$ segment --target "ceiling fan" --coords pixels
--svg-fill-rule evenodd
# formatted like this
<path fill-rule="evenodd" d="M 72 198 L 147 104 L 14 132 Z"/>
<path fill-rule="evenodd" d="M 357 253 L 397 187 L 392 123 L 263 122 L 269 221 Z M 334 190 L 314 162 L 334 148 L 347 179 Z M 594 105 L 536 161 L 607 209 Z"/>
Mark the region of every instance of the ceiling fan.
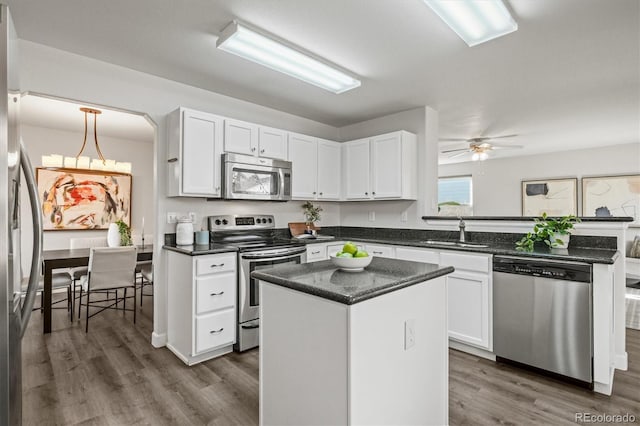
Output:
<path fill-rule="evenodd" d="M 515 134 L 508 135 L 504 135 L 491 137 L 477 137 L 468 139 L 460 138 L 451 138 L 441 139 L 441 141 L 463 141 L 468 142 L 469 146 L 465 148 L 445 150 L 441 151 L 442 154 L 452 154 L 448 158 L 454 158 L 469 154 L 471 154 L 472 161 L 485 161 L 489 156 L 489 152 L 496 149 L 519 149 L 524 147 L 521 145 L 500 145 L 491 143 L 486 141 L 490 140 L 514 137 L 519 135 Z"/>

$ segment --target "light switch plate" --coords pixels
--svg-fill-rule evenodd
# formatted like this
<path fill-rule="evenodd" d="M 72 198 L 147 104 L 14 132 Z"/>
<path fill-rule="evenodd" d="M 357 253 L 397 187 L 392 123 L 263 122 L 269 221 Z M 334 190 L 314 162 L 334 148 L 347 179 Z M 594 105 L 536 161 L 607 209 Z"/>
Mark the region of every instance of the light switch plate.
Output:
<path fill-rule="evenodd" d="M 408 350 L 415 345 L 415 319 L 407 319 L 404 324 L 404 351 Z"/>
<path fill-rule="evenodd" d="M 178 213 L 174 212 L 168 212 L 167 215 L 167 223 L 172 224 L 176 223 L 177 221 L 177 219 Z"/>
<path fill-rule="evenodd" d="M 375 221 L 375 211 L 370 211 L 368 215 L 369 222 L 370 221 Z"/>

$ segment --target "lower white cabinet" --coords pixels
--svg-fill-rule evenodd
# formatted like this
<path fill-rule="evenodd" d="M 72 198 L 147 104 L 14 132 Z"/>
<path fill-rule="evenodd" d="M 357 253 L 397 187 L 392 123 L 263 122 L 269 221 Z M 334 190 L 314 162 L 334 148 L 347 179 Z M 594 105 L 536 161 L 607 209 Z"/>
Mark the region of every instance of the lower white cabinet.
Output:
<path fill-rule="evenodd" d="M 396 258 L 395 251 L 395 247 L 389 245 L 369 244 L 365 244 L 364 248 L 371 256 L 389 258 Z"/>
<path fill-rule="evenodd" d="M 309 244 L 306 248 L 306 253 L 307 263 L 311 263 L 328 259 L 327 250 L 327 244 Z"/>
<path fill-rule="evenodd" d="M 491 267 L 491 255 L 476 253 L 468 253 L 441 251 L 440 256 L 440 266 L 453 266 L 456 270 L 447 276 L 448 300 L 448 320 L 449 338 L 487 350 L 492 352 L 492 311 L 491 284 L 492 280 Z"/>
<path fill-rule="evenodd" d="M 428 263 L 439 264 L 439 260 L 440 256 L 438 251 L 426 249 L 410 247 L 406 247 L 398 246 L 396 249 L 396 259 Z"/>
<path fill-rule="evenodd" d="M 236 336 L 237 258 L 236 253 L 229 253 L 193 256 L 167 251 L 168 289 L 168 316 L 167 347 L 187 365 L 192 365 L 232 351 Z"/>

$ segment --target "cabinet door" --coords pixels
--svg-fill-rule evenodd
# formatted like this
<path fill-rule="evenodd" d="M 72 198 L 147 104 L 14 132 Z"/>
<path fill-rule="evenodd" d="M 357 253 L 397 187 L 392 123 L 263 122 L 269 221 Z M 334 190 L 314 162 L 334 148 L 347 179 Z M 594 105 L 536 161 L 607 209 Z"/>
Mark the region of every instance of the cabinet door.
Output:
<path fill-rule="evenodd" d="M 448 311 L 449 337 L 484 349 L 491 350 L 489 343 L 489 277 L 485 274 L 462 271 L 457 271 L 447 276 L 448 300 Z"/>
<path fill-rule="evenodd" d="M 288 138 L 288 160 L 292 162 L 292 198 L 307 200 L 316 198 L 317 188 L 317 140 L 312 137 L 304 135 L 289 133 Z"/>
<path fill-rule="evenodd" d="M 373 198 L 400 198 L 402 195 L 402 142 L 400 132 L 397 132 L 372 138 L 371 143 L 372 169 L 371 173 L 372 177 L 372 194 Z"/>
<path fill-rule="evenodd" d="M 336 142 L 323 140 L 318 140 L 317 155 L 318 162 L 317 181 L 318 199 L 336 200 L 340 199 L 342 182 L 341 179 L 341 144 Z"/>
<path fill-rule="evenodd" d="M 249 155 L 257 155 L 258 137 L 258 130 L 257 126 L 251 123 L 230 119 L 224 119 L 224 151 Z"/>
<path fill-rule="evenodd" d="M 264 157 L 278 159 L 287 159 L 287 134 L 285 131 L 278 129 L 266 127 L 259 127 L 259 156 Z"/>
<path fill-rule="evenodd" d="M 369 138 L 343 143 L 343 170 L 344 192 L 345 198 L 349 200 L 366 199 L 370 199 L 370 141 Z"/>
<path fill-rule="evenodd" d="M 213 115 L 196 111 L 184 110 L 183 115 L 183 132 L 181 168 L 182 178 L 182 195 L 217 197 L 221 196 L 221 170 L 220 157 L 222 145 L 223 125 L 223 119 Z"/>

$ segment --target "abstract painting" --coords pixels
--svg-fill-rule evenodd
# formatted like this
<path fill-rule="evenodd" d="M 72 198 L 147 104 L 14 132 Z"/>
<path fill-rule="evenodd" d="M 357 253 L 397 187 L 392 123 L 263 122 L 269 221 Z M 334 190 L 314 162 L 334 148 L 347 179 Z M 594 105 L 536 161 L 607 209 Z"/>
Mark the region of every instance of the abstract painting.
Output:
<path fill-rule="evenodd" d="M 582 194 L 583 216 L 590 217 L 600 217 L 623 216 L 632 217 L 636 223 L 640 221 L 640 175 L 621 175 L 619 176 L 608 176 L 586 177 L 582 177 Z"/>
<path fill-rule="evenodd" d="M 108 229 L 110 223 L 121 220 L 130 226 L 131 216 L 131 198 L 132 176 L 129 174 L 92 170 L 59 168 L 37 168 L 37 184 L 42 210 L 44 230 L 85 230 Z"/>
<path fill-rule="evenodd" d="M 561 179 L 550 179 L 527 181 L 522 181 L 522 216 L 541 216 L 544 211 L 550 216 L 554 216 L 577 215 L 577 178 L 565 178 Z"/>

